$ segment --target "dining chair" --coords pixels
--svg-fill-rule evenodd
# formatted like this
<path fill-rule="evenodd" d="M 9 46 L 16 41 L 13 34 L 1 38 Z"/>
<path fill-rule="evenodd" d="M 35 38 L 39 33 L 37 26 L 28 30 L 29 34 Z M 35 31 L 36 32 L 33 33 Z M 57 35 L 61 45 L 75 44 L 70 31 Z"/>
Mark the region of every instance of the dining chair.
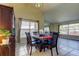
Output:
<path fill-rule="evenodd" d="M 41 42 L 38 38 L 32 37 L 37 44 L 39 43 L 37 42 Z M 33 32 L 33 35 L 37 36 L 39 33 L 37 32 Z"/>
<path fill-rule="evenodd" d="M 53 32 L 52 37 L 52 39 L 50 45 L 51 49 L 50 47 L 51 51 L 51 55 L 53 55 L 52 48 L 56 47 L 56 51 L 57 55 L 59 54 L 58 51 L 58 47 L 57 46 L 59 34 L 58 32 Z"/>
<path fill-rule="evenodd" d="M 32 39 L 30 33 L 25 32 L 26 36 L 26 40 L 27 42 L 26 43 L 27 51 L 30 56 L 32 55 L 32 47 L 34 46 L 39 48 L 40 46 L 40 42 L 32 41 Z"/>
<path fill-rule="evenodd" d="M 49 39 L 47 43 L 42 43 L 42 46 L 45 48 L 43 49 L 48 48 L 49 48 L 51 52 L 52 57 L 53 55 L 53 53 L 52 48 L 56 48 L 56 52 L 58 56 L 58 50 L 57 45 L 59 33 L 58 32 L 54 32 L 50 34 L 52 37 L 52 39 L 50 41 Z"/>

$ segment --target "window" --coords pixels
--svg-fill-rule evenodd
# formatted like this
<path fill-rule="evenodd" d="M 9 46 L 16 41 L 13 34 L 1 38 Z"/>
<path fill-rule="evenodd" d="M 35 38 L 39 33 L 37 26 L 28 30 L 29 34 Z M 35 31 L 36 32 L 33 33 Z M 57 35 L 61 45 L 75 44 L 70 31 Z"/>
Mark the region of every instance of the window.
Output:
<path fill-rule="evenodd" d="M 30 32 L 38 31 L 38 23 L 36 22 L 30 22 Z"/>
<path fill-rule="evenodd" d="M 68 25 L 61 25 L 60 28 L 60 34 L 68 34 Z"/>
<path fill-rule="evenodd" d="M 79 36 L 79 23 L 75 23 L 77 24 L 72 24 L 64 25 L 60 25 L 60 29 L 58 30 L 60 30 L 60 34 L 61 34 L 74 35 Z"/>
<path fill-rule="evenodd" d="M 79 35 L 79 23 L 77 24 L 69 24 L 69 35 Z"/>
<path fill-rule="evenodd" d="M 30 22 L 30 29 L 35 29 L 35 23 L 34 22 Z"/>
<path fill-rule="evenodd" d="M 26 37 L 25 32 L 30 32 L 31 33 L 35 31 L 38 31 L 38 22 L 29 21 L 25 20 L 23 20 L 21 26 L 21 36 L 19 37 L 24 38 Z"/>
<path fill-rule="evenodd" d="M 50 32 L 49 26 L 45 26 L 47 27 L 44 27 L 44 31 L 46 32 Z"/>
<path fill-rule="evenodd" d="M 26 22 L 27 21 L 22 21 L 21 29 L 29 29 L 29 22 L 28 21 Z"/>

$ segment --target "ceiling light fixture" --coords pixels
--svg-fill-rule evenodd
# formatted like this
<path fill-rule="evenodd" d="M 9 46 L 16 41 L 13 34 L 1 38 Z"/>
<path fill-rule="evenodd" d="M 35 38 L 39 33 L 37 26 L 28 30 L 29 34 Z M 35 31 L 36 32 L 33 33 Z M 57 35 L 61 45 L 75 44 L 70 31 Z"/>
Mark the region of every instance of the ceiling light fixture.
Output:
<path fill-rule="evenodd" d="M 37 3 L 36 2 L 35 7 L 41 7 L 41 4 Z"/>

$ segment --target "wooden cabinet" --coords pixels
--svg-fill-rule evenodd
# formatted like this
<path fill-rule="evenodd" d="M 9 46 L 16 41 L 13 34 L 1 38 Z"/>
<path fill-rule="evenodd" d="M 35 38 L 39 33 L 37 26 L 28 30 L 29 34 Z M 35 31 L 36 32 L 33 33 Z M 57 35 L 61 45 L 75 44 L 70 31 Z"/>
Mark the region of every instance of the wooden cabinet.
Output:
<path fill-rule="evenodd" d="M 9 45 L 0 45 L 0 56 L 9 56 Z"/>
<path fill-rule="evenodd" d="M 9 55 L 11 56 L 15 56 L 15 36 L 13 35 L 11 35 L 9 42 Z"/>
<path fill-rule="evenodd" d="M 0 56 L 15 56 L 15 36 L 13 35 L 10 36 L 9 44 L 7 45 L 0 45 Z"/>
<path fill-rule="evenodd" d="M 2 28 L 9 30 L 11 32 L 12 32 L 13 26 L 13 8 L 12 7 L 8 7 L 6 6 L 0 5 L 0 29 L 4 29 Z M 0 51 L 3 51 L 1 52 L 0 53 L 0 55 L 5 56 L 5 55 L 10 56 L 14 56 L 15 54 L 15 36 L 14 35 L 10 37 L 9 41 L 9 45 L 5 46 L 1 46 L 0 49 Z M 6 54 L 5 52 L 6 50 Z"/>
<path fill-rule="evenodd" d="M 0 5 L 0 28 L 4 28 L 10 30 L 11 32 L 12 28 L 12 24 L 13 12 L 13 8 L 4 6 L 2 5 Z"/>

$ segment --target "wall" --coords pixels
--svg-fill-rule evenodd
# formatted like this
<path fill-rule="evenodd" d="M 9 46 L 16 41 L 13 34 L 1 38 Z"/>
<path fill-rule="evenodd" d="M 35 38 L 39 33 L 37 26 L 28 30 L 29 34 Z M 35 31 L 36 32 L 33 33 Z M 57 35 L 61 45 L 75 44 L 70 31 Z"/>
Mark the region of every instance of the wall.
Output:
<path fill-rule="evenodd" d="M 51 22 L 50 27 L 50 31 L 54 32 L 58 32 L 58 24 L 52 24 Z"/>

